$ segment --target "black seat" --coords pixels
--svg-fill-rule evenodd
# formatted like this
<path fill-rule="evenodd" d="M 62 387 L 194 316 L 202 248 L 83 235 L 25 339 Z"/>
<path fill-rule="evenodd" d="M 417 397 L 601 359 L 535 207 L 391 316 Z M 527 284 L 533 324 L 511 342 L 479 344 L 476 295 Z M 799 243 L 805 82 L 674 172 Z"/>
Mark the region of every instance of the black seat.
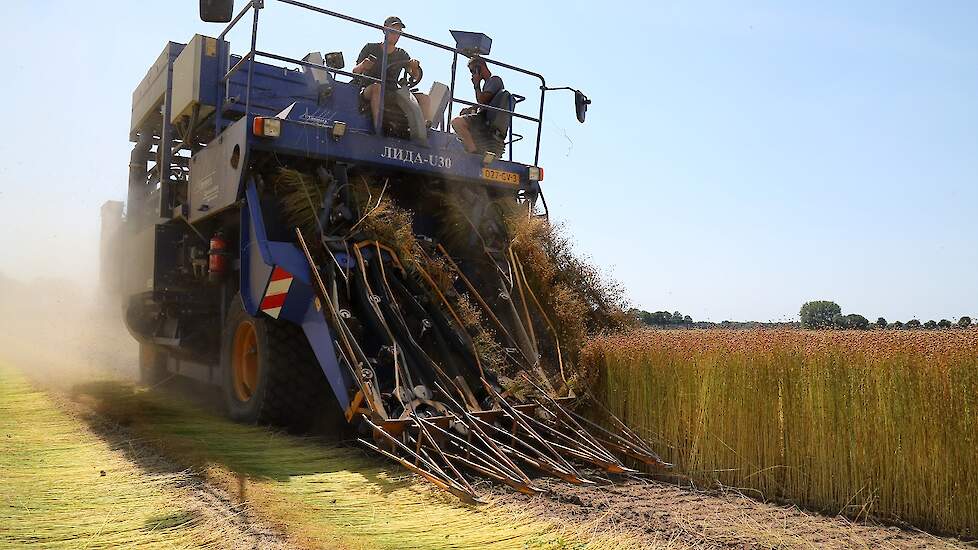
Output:
<path fill-rule="evenodd" d="M 476 147 L 480 153 L 491 152 L 496 154 L 497 158 L 502 156 L 505 146 L 505 142 L 509 132 L 512 121 L 512 116 L 511 112 L 513 108 L 512 97 L 511 93 L 503 89 L 496 94 L 488 105 L 496 109 L 484 109 L 482 117 L 486 128 L 472 133 L 476 143 Z"/>

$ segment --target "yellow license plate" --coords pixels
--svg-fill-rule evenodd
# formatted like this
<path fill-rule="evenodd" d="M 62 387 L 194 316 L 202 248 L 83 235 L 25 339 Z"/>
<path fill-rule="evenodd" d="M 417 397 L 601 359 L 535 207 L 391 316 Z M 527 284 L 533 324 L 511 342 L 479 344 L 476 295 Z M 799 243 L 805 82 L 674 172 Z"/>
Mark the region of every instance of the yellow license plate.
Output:
<path fill-rule="evenodd" d="M 518 173 L 485 168 L 482 168 L 482 178 L 518 186 L 520 183 L 520 178 Z"/>

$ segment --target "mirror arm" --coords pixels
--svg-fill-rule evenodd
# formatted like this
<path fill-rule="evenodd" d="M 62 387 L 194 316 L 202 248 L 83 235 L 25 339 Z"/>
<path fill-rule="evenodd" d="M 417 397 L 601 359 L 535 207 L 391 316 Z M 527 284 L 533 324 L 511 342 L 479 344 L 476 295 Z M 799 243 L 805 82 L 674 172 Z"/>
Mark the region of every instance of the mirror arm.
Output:
<path fill-rule="evenodd" d="M 550 91 L 567 90 L 575 92 L 575 105 L 577 117 L 579 122 L 583 123 L 586 115 L 587 108 L 592 102 L 584 93 L 577 89 L 568 86 L 554 87 L 541 86 L 541 90 L 545 92 Z"/>

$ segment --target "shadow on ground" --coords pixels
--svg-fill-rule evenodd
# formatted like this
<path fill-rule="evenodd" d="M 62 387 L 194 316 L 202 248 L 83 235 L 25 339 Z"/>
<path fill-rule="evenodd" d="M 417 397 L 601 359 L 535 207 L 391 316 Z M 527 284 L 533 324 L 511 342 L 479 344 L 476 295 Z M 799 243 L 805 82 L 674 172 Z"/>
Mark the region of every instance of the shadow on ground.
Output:
<path fill-rule="evenodd" d="M 238 424 L 220 417 L 219 397 L 208 389 L 192 388 L 190 392 L 179 383 L 153 390 L 118 381 L 100 381 L 75 385 L 70 392 L 70 398 L 85 405 L 81 416 L 97 434 L 142 467 L 151 471 L 170 471 L 187 468 L 201 469 L 217 466 L 237 475 L 285 482 L 294 476 L 343 472 L 355 472 L 371 480 L 380 492 L 388 492 L 409 485 L 411 481 L 395 480 L 378 476 L 389 468 L 387 463 L 337 439 L 335 433 L 316 433 L 302 438 L 259 426 Z M 161 453 L 146 453 L 147 446 Z"/>

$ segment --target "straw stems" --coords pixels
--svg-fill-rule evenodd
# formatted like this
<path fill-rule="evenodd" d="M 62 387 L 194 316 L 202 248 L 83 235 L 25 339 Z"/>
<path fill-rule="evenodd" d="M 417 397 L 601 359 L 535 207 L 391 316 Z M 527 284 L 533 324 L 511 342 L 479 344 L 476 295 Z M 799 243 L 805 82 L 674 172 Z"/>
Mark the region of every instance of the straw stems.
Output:
<path fill-rule="evenodd" d="M 935 531 L 969 537 L 978 536 L 978 331 L 823 332 L 821 331 L 641 331 L 593 340 L 583 357 L 601 372 L 595 395 L 641 435 L 652 442 L 655 451 L 700 485 L 752 488 L 766 498 L 786 500 L 833 514 L 866 515 L 906 522 Z"/>

